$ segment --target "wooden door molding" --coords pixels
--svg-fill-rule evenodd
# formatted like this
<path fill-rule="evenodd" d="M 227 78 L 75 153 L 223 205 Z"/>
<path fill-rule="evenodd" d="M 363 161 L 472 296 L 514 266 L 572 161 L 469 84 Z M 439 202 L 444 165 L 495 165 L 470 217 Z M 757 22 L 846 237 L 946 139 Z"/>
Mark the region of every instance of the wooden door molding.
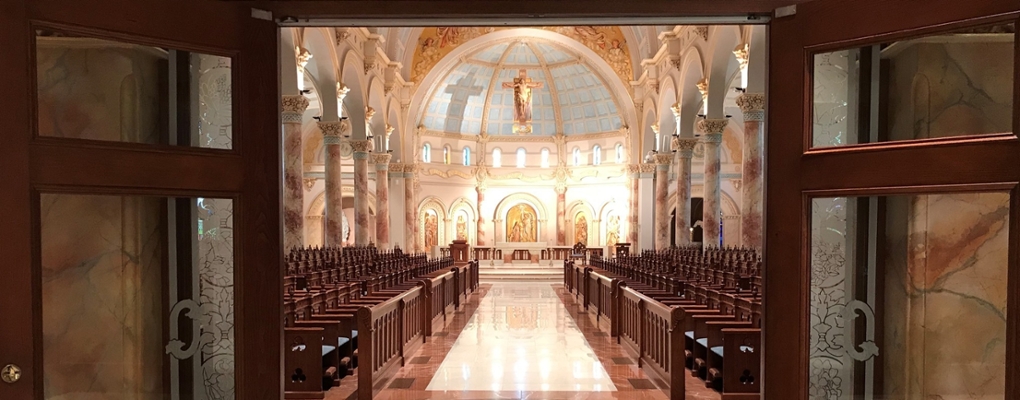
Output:
<path fill-rule="evenodd" d="M 63 0 L 0 0 L 0 46 L 6 54 L 0 66 L 0 91 L 6 96 L 0 111 L 0 172 L 0 247 L 5 263 L 0 265 L 0 301 L 4 305 L 3 326 L 0 330 L 0 365 L 15 363 L 23 369 L 22 381 L 16 384 L 0 384 L 0 398 L 43 399 L 40 233 L 38 213 L 40 192 L 195 197 L 210 196 L 234 199 L 235 306 L 235 386 L 237 399 L 282 399 L 282 228 L 280 208 L 282 169 L 280 150 L 278 27 L 275 22 L 252 18 L 251 9 L 239 3 L 195 0 L 105 0 L 70 2 Z M 106 39 L 232 57 L 232 151 L 43 137 L 36 136 L 35 27 L 53 28 Z"/>
<path fill-rule="evenodd" d="M 917 2 L 874 0 L 818 0 L 798 5 L 794 15 L 770 21 L 768 93 L 770 100 L 768 110 L 766 177 L 765 313 L 763 371 L 765 399 L 808 400 L 810 317 L 810 198 L 820 196 L 858 196 L 969 191 L 1011 190 L 1009 266 L 1007 312 L 1006 377 L 1020 375 L 1020 322 L 1015 311 L 1020 309 L 1020 245 L 1020 203 L 1017 186 L 1020 181 L 1020 143 L 1014 133 L 957 137 L 924 141 L 886 142 L 834 148 L 810 149 L 813 53 L 902 39 L 969 26 L 1008 21 L 1020 24 L 1020 3 L 990 0 Z M 1020 51 L 1014 63 L 1014 110 L 1020 98 Z M 1006 399 L 1020 399 L 1020 381 L 1007 378 Z M 1020 113 L 1014 112 L 1013 132 L 1020 123 Z"/>

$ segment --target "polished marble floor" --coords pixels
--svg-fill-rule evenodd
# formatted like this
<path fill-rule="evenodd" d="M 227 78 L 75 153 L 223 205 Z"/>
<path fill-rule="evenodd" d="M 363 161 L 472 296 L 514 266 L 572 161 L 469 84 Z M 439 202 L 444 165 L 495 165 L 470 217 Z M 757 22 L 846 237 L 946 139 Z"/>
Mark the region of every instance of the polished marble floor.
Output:
<path fill-rule="evenodd" d="M 478 307 L 426 389 L 432 391 L 591 391 L 596 392 L 617 390 L 607 372 L 551 285 L 547 283 L 495 283 L 481 300 Z"/>
<path fill-rule="evenodd" d="M 595 325 L 593 318 L 582 310 L 572 295 L 567 293 L 561 284 L 500 282 L 482 285 L 453 317 L 445 329 L 430 338 L 391 379 L 376 385 L 376 399 L 558 399 L 668 399 L 664 383 L 648 375 L 638 367 L 633 357 L 602 329 Z M 497 342 L 508 343 L 522 337 L 525 352 L 539 348 L 539 358 L 526 360 L 528 368 L 516 369 L 517 349 L 510 351 L 501 350 L 503 377 L 498 379 L 492 360 L 495 356 L 480 353 L 486 345 L 491 352 Z M 720 400 L 720 394 L 704 387 L 704 382 L 687 375 L 687 400 Z M 326 400 L 356 399 L 356 375 L 344 379 L 341 385 L 327 392 Z M 543 343 L 560 343 L 557 348 L 549 351 L 548 372 L 549 377 L 565 377 L 562 382 L 551 381 L 547 390 L 543 390 L 541 378 L 543 371 L 541 359 Z M 590 387 L 564 387 L 574 383 L 574 359 L 581 363 L 587 359 L 587 369 L 577 369 L 578 376 L 588 376 Z M 432 384 L 452 385 L 459 380 L 461 386 L 471 381 L 478 381 L 482 389 L 464 388 L 435 389 Z M 538 383 L 525 382 L 522 390 L 516 386 L 517 370 L 538 377 Z M 596 377 L 600 372 L 609 382 L 595 390 Z M 479 336 L 484 330 L 504 338 L 499 340 Z M 566 356 L 568 368 L 560 372 L 561 361 L 552 360 Z M 466 356 L 457 355 L 460 349 L 479 349 L 478 353 L 468 351 Z M 540 336 L 527 332 L 539 329 L 550 329 Z M 590 352 L 597 359 L 601 372 L 590 359 Z M 557 321 L 552 325 L 543 325 L 543 319 Z M 532 293 L 543 296 L 536 299 L 524 297 Z M 503 326 L 503 331 L 497 331 L 495 326 Z M 511 386 L 503 386 L 508 378 Z M 583 338 L 575 336 L 579 331 Z"/>

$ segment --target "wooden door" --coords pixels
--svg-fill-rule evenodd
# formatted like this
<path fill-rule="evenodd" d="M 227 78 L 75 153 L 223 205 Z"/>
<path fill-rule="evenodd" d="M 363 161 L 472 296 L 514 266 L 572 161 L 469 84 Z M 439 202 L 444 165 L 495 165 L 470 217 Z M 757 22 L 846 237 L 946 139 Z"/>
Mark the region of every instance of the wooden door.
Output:
<path fill-rule="evenodd" d="M 818 0 L 779 10 L 770 24 L 770 61 L 767 154 L 764 393 L 766 399 L 871 399 L 948 398 L 1020 399 L 1020 324 L 1020 272 L 1018 268 L 1020 143 L 1017 138 L 1018 68 L 1016 28 L 1020 11 L 1019 2 L 992 0 L 952 1 Z"/>
<path fill-rule="evenodd" d="M 199 398 L 278 399 L 282 397 L 280 154 L 277 25 L 256 10 L 225 2 L 181 0 L 129 1 L 0 0 L 0 91 L 4 98 L 0 113 L 0 298 L 0 364 L 6 379 L 0 383 L 0 399 L 81 398 Z"/>

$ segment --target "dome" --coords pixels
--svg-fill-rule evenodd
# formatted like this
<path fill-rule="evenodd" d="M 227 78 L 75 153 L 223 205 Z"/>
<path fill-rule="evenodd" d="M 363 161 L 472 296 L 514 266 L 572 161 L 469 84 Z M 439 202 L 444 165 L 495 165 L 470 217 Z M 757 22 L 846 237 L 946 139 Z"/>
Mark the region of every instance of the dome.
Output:
<path fill-rule="evenodd" d="M 440 81 L 429 96 L 422 123 L 426 129 L 448 133 L 467 134 L 511 135 L 514 122 L 513 89 L 503 89 L 502 82 L 510 82 L 523 70 L 533 81 L 541 83 L 543 87 L 532 89 L 532 135 L 553 135 L 559 132 L 570 135 L 618 131 L 622 124 L 616 99 L 608 88 L 604 77 L 581 56 L 557 44 L 529 37 L 528 41 L 516 40 L 497 43 L 478 49 L 462 58 Z"/>

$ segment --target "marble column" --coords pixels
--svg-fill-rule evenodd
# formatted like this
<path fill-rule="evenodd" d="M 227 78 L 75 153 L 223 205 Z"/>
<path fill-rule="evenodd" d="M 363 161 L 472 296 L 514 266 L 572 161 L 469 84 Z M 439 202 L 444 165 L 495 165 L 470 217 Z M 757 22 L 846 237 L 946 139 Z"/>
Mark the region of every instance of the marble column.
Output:
<path fill-rule="evenodd" d="M 284 208 L 284 253 L 296 248 L 304 248 L 304 217 L 303 213 L 304 197 L 301 127 L 304 113 L 309 105 L 309 101 L 303 95 L 283 96 L 282 103 L 284 178 L 283 202 Z"/>
<path fill-rule="evenodd" d="M 674 155 L 670 153 L 660 153 L 655 155 L 655 162 L 656 166 L 655 175 L 655 197 L 654 214 L 655 236 L 655 249 L 658 251 L 669 248 L 669 215 L 667 206 L 669 175 L 669 169 Z"/>
<path fill-rule="evenodd" d="M 324 136 L 323 142 L 325 149 L 325 195 L 326 199 L 325 213 L 326 221 L 325 246 L 332 246 L 341 247 L 344 242 L 342 222 L 343 218 L 342 203 L 342 193 L 341 142 L 343 138 L 350 130 L 350 124 L 345 120 L 339 121 L 318 122 L 318 125 Z"/>
<path fill-rule="evenodd" d="M 629 227 L 628 236 L 627 240 L 635 250 L 638 248 L 639 230 L 640 221 L 639 216 L 639 201 L 640 165 L 636 164 L 631 164 L 627 166 L 628 176 L 630 180 L 629 215 L 628 221 Z"/>
<path fill-rule="evenodd" d="M 701 138 L 704 149 L 704 191 L 703 224 L 703 246 L 708 247 L 719 247 L 721 242 L 721 231 L 720 227 L 721 219 L 721 151 L 722 133 L 728 123 L 728 119 L 707 119 L 699 122 L 699 127 L 704 134 Z"/>
<path fill-rule="evenodd" d="M 694 138 L 678 138 L 673 139 L 673 148 L 677 153 L 678 157 L 677 170 L 676 197 L 677 204 L 676 213 L 676 242 L 678 246 L 690 245 L 691 241 L 691 220 L 690 216 L 691 210 L 691 166 L 693 154 L 698 140 Z"/>
<path fill-rule="evenodd" d="M 375 165 L 376 171 L 376 244 L 378 248 L 385 249 L 390 248 L 390 231 L 389 202 L 389 180 L 388 176 L 389 162 L 391 158 L 391 154 L 385 153 L 377 153 L 372 155 L 372 161 Z"/>
<path fill-rule="evenodd" d="M 410 173 L 412 165 L 408 164 L 404 164 L 399 167 L 403 173 L 404 185 L 404 201 L 405 205 L 404 214 L 405 244 L 405 250 L 408 252 L 415 252 L 416 235 L 415 228 L 416 224 L 415 213 L 417 206 L 414 201 L 414 188 L 413 175 Z"/>
<path fill-rule="evenodd" d="M 561 246 L 568 245 L 566 237 L 566 215 L 565 194 L 567 189 L 565 185 L 559 185 L 558 183 L 555 189 L 557 195 L 556 200 L 556 229 L 557 245 Z"/>
<path fill-rule="evenodd" d="M 763 140 L 765 97 L 764 93 L 747 93 L 737 98 L 737 104 L 743 112 L 744 128 L 743 162 L 742 169 L 741 196 L 741 244 L 746 247 L 761 249 L 763 245 Z"/>
<path fill-rule="evenodd" d="M 480 185 L 476 186 L 477 200 L 476 204 L 478 212 L 476 227 L 476 236 L 477 246 L 486 246 L 485 222 L 483 210 L 486 186 Z"/>
<path fill-rule="evenodd" d="M 353 152 L 354 166 L 354 215 L 355 223 L 354 230 L 356 246 L 366 246 L 370 244 L 370 232 L 369 219 L 370 213 L 369 206 L 368 173 L 368 160 L 371 148 L 371 140 L 352 140 L 351 144 Z"/>

